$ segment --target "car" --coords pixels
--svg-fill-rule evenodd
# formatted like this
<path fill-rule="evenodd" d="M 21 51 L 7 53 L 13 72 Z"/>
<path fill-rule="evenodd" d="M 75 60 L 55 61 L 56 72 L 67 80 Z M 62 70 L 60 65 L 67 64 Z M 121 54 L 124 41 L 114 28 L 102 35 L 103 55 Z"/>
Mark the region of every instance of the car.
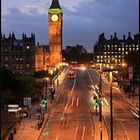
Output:
<path fill-rule="evenodd" d="M 67 74 L 67 76 L 69 79 L 73 79 L 76 78 L 76 72 L 73 70 L 69 70 Z"/>

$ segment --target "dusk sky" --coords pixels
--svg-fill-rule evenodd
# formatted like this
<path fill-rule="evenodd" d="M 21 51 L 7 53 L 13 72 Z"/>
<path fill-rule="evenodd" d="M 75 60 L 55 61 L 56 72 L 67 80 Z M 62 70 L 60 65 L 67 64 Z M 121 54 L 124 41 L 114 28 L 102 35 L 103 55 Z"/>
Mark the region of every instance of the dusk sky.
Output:
<path fill-rule="evenodd" d="M 139 17 L 138 13 L 139 9 L 139 0 L 59 0 L 60 5 L 63 11 L 63 49 L 67 45 L 73 46 L 77 44 L 83 45 L 88 51 L 93 51 L 93 46 L 98 39 L 98 35 L 104 31 L 106 39 L 110 39 L 110 35 L 113 35 L 116 31 L 118 38 L 122 39 L 123 34 L 128 35 L 128 32 L 131 32 L 132 36 L 139 32 L 139 21 L 138 17 Z M 49 44 L 48 39 L 48 10 L 51 4 L 52 0 L 1 0 L 2 8 L 2 35 L 4 32 L 7 38 L 10 32 L 14 32 L 17 39 L 22 39 L 22 32 L 27 33 L 28 37 L 31 33 L 35 33 L 36 37 L 36 43 L 38 42 L 41 44 Z"/>

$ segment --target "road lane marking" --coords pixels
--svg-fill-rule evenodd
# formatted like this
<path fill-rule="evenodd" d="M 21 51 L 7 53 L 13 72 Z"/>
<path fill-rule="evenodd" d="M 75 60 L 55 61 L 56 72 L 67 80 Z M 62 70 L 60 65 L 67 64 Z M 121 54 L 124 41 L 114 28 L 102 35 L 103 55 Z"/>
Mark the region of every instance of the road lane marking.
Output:
<path fill-rule="evenodd" d="M 109 105 L 109 104 L 106 99 L 105 97 L 103 98 L 106 104 Z"/>
<path fill-rule="evenodd" d="M 80 140 L 84 140 L 85 133 L 86 127 L 87 126 L 83 126 L 82 139 Z"/>
<path fill-rule="evenodd" d="M 79 97 L 77 97 L 77 101 L 76 106 L 79 106 Z"/>
<path fill-rule="evenodd" d="M 70 120 L 69 117 L 68 117 L 66 125 L 66 129 L 68 127 L 69 121 Z"/>
<path fill-rule="evenodd" d="M 78 131 L 79 127 L 77 125 L 75 131 L 74 136 L 74 140 L 76 140 L 76 138 Z"/>
<path fill-rule="evenodd" d="M 125 134 L 127 139 L 125 140 L 129 140 L 129 137 L 127 132 L 125 128 L 124 127 L 124 126 L 121 121 L 119 121 Z"/>
<path fill-rule="evenodd" d="M 72 107 L 74 105 L 75 95 L 74 97 L 73 95 L 72 100 L 70 107 Z"/>

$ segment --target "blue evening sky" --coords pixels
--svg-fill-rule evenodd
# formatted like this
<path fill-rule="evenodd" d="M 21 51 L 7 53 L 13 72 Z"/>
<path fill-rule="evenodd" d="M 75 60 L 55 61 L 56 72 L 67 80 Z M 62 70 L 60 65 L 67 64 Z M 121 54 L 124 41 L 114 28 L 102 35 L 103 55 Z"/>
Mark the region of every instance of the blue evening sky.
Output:
<path fill-rule="evenodd" d="M 93 46 L 98 39 L 98 35 L 103 32 L 104 32 L 107 39 L 116 32 L 119 39 L 121 39 L 124 33 L 127 37 L 128 32 L 131 32 L 132 36 L 139 32 L 138 14 L 139 6 L 138 8 L 139 2 L 138 0 L 59 0 L 60 5 L 63 11 L 63 49 L 67 45 L 74 45 L 78 44 L 82 45 L 89 51 L 93 51 Z M 32 33 L 35 33 L 36 37 L 36 43 L 38 42 L 41 44 L 48 44 L 48 10 L 51 4 L 52 0 L 1 0 L 2 8 L 2 33 L 5 33 L 6 36 L 8 36 L 10 32 L 14 32 L 17 39 L 22 38 L 22 33 L 25 32 L 28 36 Z"/>

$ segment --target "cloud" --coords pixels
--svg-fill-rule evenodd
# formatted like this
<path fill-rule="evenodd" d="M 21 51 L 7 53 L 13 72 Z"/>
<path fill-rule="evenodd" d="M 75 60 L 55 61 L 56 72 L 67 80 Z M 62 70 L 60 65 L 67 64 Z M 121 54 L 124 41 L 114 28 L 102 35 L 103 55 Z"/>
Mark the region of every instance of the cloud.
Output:
<path fill-rule="evenodd" d="M 87 48 L 92 50 L 93 45 L 97 39 L 100 32 L 105 32 L 105 35 L 109 36 L 115 32 L 120 35 L 124 34 L 128 32 L 137 33 L 138 31 L 138 9 L 139 9 L 137 0 L 106 0 L 108 1 L 102 0 L 58 0 L 61 6 L 63 11 L 63 46 L 67 45 L 76 44 L 80 43 L 87 47 Z M 30 34 L 33 31 L 36 35 L 36 41 L 43 43 L 48 44 L 48 10 L 51 4 L 51 0 L 13 0 L 12 3 L 8 3 L 10 0 L 3 0 L 2 9 L 2 31 L 8 33 L 14 31 L 21 37 L 22 32 L 26 32 Z"/>

